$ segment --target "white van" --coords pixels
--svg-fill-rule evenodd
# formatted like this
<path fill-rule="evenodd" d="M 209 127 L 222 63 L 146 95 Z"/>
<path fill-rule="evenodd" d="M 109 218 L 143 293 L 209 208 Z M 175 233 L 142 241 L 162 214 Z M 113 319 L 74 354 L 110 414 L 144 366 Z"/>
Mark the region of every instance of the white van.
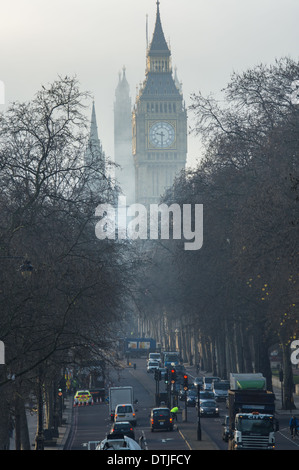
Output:
<path fill-rule="evenodd" d="M 161 354 L 159 353 L 150 353 L 149 355 L 148 362 L 151 361 L 159 361 L 157 362 L 161 363 Z"/>
<path fill-rule="evenodd" d="M 132 404 L 118 404 L 115 409 L 114 421 L 117 422 L 124 421 L 128 421 L 134 425 L 136 425 L 136 416 L 134 408 Z"/>
<path fill-rule="evenodd" d="M 209 376 L 205 376 L 203 382 L 203 390 L 207 391 L 208 390 L 212 390 L 212 385 L 213 381 L 216 382 L 216 381 L 220 381 L 220 378 L 218 377 Z"/>

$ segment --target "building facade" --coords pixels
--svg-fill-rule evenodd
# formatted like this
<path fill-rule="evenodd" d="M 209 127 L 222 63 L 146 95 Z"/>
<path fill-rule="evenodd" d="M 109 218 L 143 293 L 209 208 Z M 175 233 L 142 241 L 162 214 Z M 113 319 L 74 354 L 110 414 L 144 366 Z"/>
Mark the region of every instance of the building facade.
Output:
<path fill-rule="evenodd" d="M 186 166 L 187 150 L 187 114 L 180 85 L 172 69 L 170 49 L 166 41 L 162 27 L 160 15 L 159 1 L 157 1 L 157 7 L 155 27 L 152 40 L 147 50 L 146 76 L 137 96 L 132 115 L 132 149 L 135 171 L 135 201 L 147 206 L 152 203 L 157 203 L 167 188 L 171 186 L 175 177 Z"/>
<path fill-rule="evenodd" d="M 132 153 L 132 107 L 129 86 L 126 76 L 126 71 L 124 66 L 121 76 L 119 73 L 119 81 L 115 92 L 114 113 L 114 159 L 117 166 L 115 169 L 115 177 L 117 185 L 119 186 L 122 194 L 126 197 L 127 205 L 132 205 L 135 201 L 135 174 L 134 163 Z"/>

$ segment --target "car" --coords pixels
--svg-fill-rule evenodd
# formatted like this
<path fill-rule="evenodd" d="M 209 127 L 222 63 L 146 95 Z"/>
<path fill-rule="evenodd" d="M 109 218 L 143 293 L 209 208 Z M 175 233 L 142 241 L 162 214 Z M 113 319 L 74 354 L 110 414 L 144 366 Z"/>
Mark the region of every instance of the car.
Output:
<path fill-rule="evenodd" d="M 194 386 L 197 387 L 199 386 L 201 388 L 203 385 L 203 377 L 196 377 L 193 382 Z"/>
<path fill-rule="evenodd" d="M 195 407 L 197 402 L 197 391 L 195 390 L 188 390 L 187 395 L 187 406 L 191 407 Z"/>
<path fill-rule="evenodd" d="M 214 396 L 214 393 L 211 391 L 200 391 L 200 401 L 204 400 L 208 400 L 216 398 Z"/>
<path fill-rule="evenodd" d="M 149 373 L 153 373 L 155 371 L 153 370 L 159 369 L 160 366 L 158 361 L 152 361 L 152 360 L 148 362 L 147 368 L 147 372 Z"/>
<path fill-rule="evenodd" d="M 228 382 L 226 381 L 216 381 L 218 382 L 213 382 L 212 386 L 212 390 L 214 394 L 214 398 L 219 402 L 221 401 L 225 401 L 228 396 L 228 391 L 230 386 Z"/>
<path fill-rule="evenodd" d="M 186 370 L 184 366 L 184 365 L 179 364 L 174 366 L 174 370 L 176 371 L 176 381 L 180 383 L 183 383 L 183 379 L 185 373 L 186 375 Z"/>
<path fill-rule="evenodd" d="M 229 416 L 225 416 L 224 422 L 222 423 L 223 427 L 222 436 L 223 441 L 228 442 L 230 433 L 229 426 Z"/>
<path fill-rule="evenodd" d="M 126 404 L 118 404 L 115 409 L 114 420 L 114 422 L 127 421 L 128 421 L 134 425 L 136 425 L 137 421 L 136 418 L 136 414 L 133 405 L 129 403 L 124 403 Z"/>
<path fill-rule="evenodd" d="M 220 379 L 219 377 L 209 376 L 205 376 L 203 382 L 203 389 L 206 390 L 211 390 L 213 381 L 216 382 L 216 381 L 220 381 Z"/>
<path fill-rule="evenodd" d="M 150 427 L 152 433 L 155 430 L 166 430 L 173 431 L 173 421 L 170 409 L 166 407 L 162 407 L 158 408 L 154 408 L 151 410 L 150 417 Z"/>
<path fill-rule="evenodd" d="M 187 395 L 187 391 L 185 391 L 185 390 L 181 388 L 179 391 L 179 393 L 178 397 L 180 401 L 185 401 L 185 399 Z"/>
<path fill-rule="evenodd" d="M 84 405 L 92 405 L 93 403 L 93 398 L 89 390 L 79 390 L 75 393 L 74 400 L 74 406 L 79 405 L 77 406 Z"/>
<path fill-rule="evenodd" d="M 205 400 L 200 402 L 200 416 L 219 416 L 219 409 L 215 400 Z"/>
<path fill-rule="evenodd" d="M 142 450 L 142 449 L 137 442 L 133 439 L 121 434 L 112 433 L 107 435 L 106 438 L 97 445 L 95 450 L 114 450 L 119 451 L 138 450 Z"/>
<path fill-rule="evenodd" d="M 110 431 L 110 434 L 116 433 L 117 434 L 121 433 L 122 434 L 126 436 L 132 438 L 130 439 L 135 439 L 135 434 L 134 429 L 132 425 L 129 421 L 121 421 L 117 422 L 114 422 Z"/>

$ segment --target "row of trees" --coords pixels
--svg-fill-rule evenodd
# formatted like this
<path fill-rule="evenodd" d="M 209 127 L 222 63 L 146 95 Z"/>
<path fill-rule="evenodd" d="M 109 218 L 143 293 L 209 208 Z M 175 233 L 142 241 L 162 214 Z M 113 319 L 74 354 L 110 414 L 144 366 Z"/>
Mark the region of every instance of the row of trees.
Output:
<path fill-rule="evenodd" d="M 298 234 L 298 198 L 299 114 L 298 101 L 294 92 L 294 82 L 299 78 L 299 63 L 283 57 L 270 66 L 260 65 L 241 74 L 234 73 L 224 91 L 222 101 L 196 94 L 192 97 L 192 109 L 196 123 L 193 131 L 202 138 L 205 148 L 204 158 L 195 170 L 183 172 L 162 199 L 167 204 L 204 204 L 203 247 L 197 251 L 184 251 L 183 240 L 160 241 L 154 244 L 152 262 L 146 278 L 147 296 L 141 296 L 139 301 L 150 330 L 160 336 L 164 346 L 169 347 L 168 337 L 175 339 L 175 330 L 179 336 L 176 346 L 181 348 L 186 359 L 201 362 L 203 368 L 225 378 L 232 372 L 262 372 L 268 380 L 268 387 L 272 388 L 269 352 L 272 348 L 280 349 L 283 359 L 285 408 L 290 406 L 293 379 L 290 358 L 290 345 L 292 340 L 298 337 Z"/>
<path fill-rule="evenodd" d="M 99 154 L 99 147 L 89 139 L 89 124 L 84 111 L 91 97 L 81 91 L 75 78 L 60 78 L 48 87 L 43 87 L 30 103 L 13 103 L 0 118 L 0 259 L 2 266 L 0 273 L 0 339 L 5 345 L 5 366 L 1 366 L 0 387 L 0 449 L 8 449 L 10 430 L 15 426 L 16 449 L 29 449 L 29 442 L 25 409 L 29 402 L 42 404 L 37 399 L 41 394 L 46 407 L 46 428 L 57 427 L 57 405 L 59 383 L 66 370 L 73 370 L 94 359 L 96 364 L 112 362 L 116 359 L 110 352 L 115 350 L 116 325 L 121 326 L 123 309 L 128 293 L 126 286 L 133 275 L 133 257 L 128 256 L 130 248 L 124 243 L 118 244 L 96 239 L 94 214 L 97 205 L 115 200 L 117 190 L 106 173 L 104 155 Z M 22 278 L 19 268 L 26 259 L 33 268 L 30 278 Z"/>
<path fill-rule="evenodd" d="M 41 394 L 46 402 L 48 428 L 56 427 L 57 388 L 64 371 L 92 362 L 114 362 L 115 340 L 129 306 L 135 309 L 147 328 L 166 348 L 179 347 L 186 360 L 200 362 L 203 368 L 223 377 L 234 371 L 263 371 L 271 388 L 270 348 L 280 346 L 283 358 L 285 407 L 290 407 L 292 376 L 290 357 L 290 342 L 298 336 L 298 180 L 299 112 L 292 86 L 299 76 L 299 64 L 285 57 L 269 67 L 261 65 L 240 75 L 234 74 L 225 90 L 222 105 L 212 98 L 194 94 L 192 109 L 197 122 L 194 131 L 201 136 L 205 147 L 205 156 L 197 169 L 183 172 L 163 198 L 165 204 L 204 204 L 203 247 L 197 251 L 184 251 L 184 240 L 147 241 L 147 244 L 98 240 L 95 235 L 95 208 L 102 203 L 114 203 L 118 191 L 107 176 L 103 157 L 88 137 L 89 124 L 86 119 L 84 104 L 90 97 L 80 91 L 77 80 L 66 77 L 41 90 L 30 103 L 13 103 L 5 114 L 0 116 L 0 258 L 2 265 L 0 276 L 0 339 L 5 345 L 5 366 L 0 366 L 0 449 L 8 448 L 12 419 L 16 430 L 16 448 L 28 449 L 29 445 L 25 406 Z M 32 265 L 31 277 L 23 278 L 17 268 L 26 258 Z"/>

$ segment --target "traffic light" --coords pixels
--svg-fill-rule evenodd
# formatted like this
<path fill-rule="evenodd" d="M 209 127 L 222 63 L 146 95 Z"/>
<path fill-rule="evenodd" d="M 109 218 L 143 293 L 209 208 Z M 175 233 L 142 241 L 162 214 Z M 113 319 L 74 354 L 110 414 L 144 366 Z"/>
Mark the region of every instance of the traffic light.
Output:
<path fill-rule="evenodd" d="M 173 385 L 176 381 L 176 371 L 175 369 L 171 369 L 171 382 Z"/>
<path fill-rule="evenodd" d="M 166 385 L 167 384 L 169 383 L 169 369 L 166 369 L 164 381 Z"/>
<path fill-rule="evenodd" d="M 154 377 L 156 381 L 160 381 L 161 379 L 161 371 L 157 369 L 155 369 L 155 373 Z"/>
<path fill-rule="evenodd" d="M 185 374 L 183 378 L 184 379 L 183 382 L 183 387 L 186 392 L 188 389 L 188 375 Z"/>

